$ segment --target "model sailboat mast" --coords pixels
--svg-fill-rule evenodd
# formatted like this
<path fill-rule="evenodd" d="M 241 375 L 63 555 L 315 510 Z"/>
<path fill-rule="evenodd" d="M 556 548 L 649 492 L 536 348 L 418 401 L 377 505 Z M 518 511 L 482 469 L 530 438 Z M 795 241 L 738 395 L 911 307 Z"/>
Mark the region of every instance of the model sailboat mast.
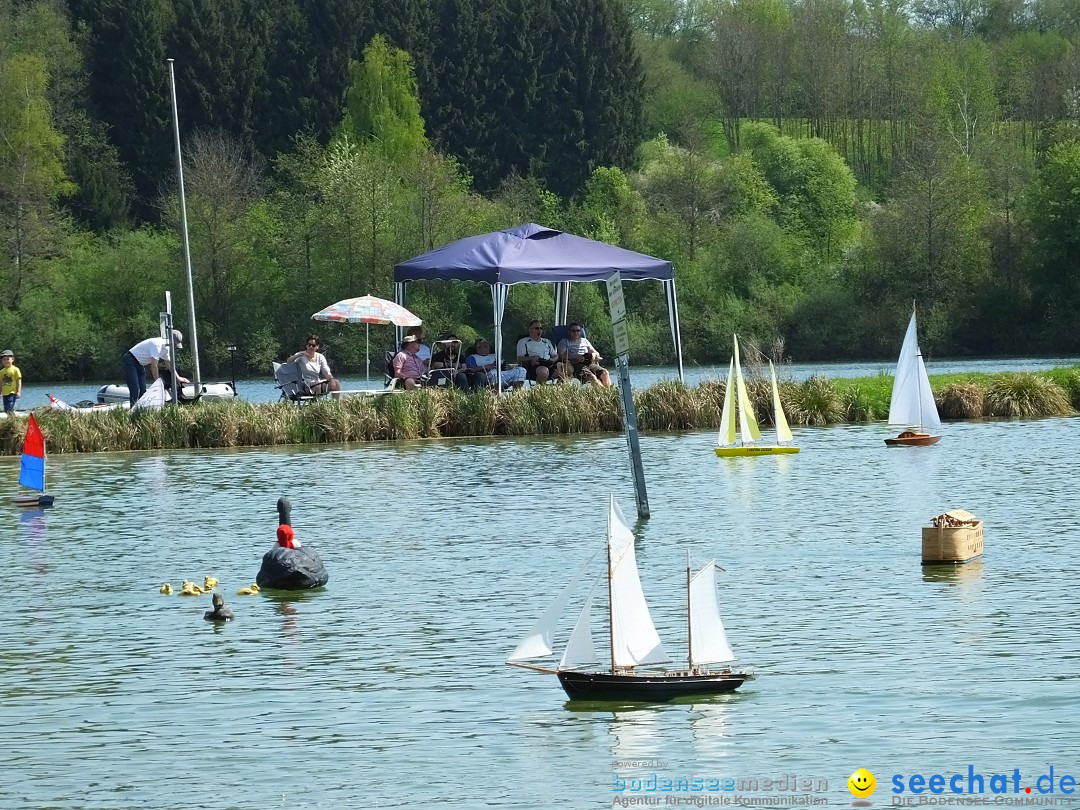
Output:
<path fill-rule="evenodd" d="M 615 611 L 613 589 L 614 571 L 612 553 L 612 544 L 610 539 L 612 536 L 614 512 L 613 507 L 613 496 L 608 496 L 612 499 L 609 507 L 607 519 L 607 535 L 609 540 L 607 544 L 608 588 L 608 603 L 609 619 L 608 623 L 611 672 L 614 676 L 616 672 L 615 629 Z"/>
<path fill-rule="evenodd" d="M 692 603 L 691 593 L 692 575 L 689 549 L 686 553 L 687 558 L 686 577 L 687 627 L 688 651 L 688 670 L 693 670 L 694 666 L 693 634 Z"/>
<path fill-rule="evenodd" d="M 770 370 L 771 400 L 777 440 L 773 445 L 757 444 L 761 439 L 761 432 L 757 422 L 742 371 L 738 336 L 733 334 L 733 352 L 723 399 L 720 430 L 715 454 L 722 457 L 788 454 L 799 453 L 799 448 L 787 443 L 794 439 L 783 411 L 775 369 L 770 359 Z"/>
<path fill-rule="evenodd" d="M 750 677 L 749 673 L 731 670 L 709 671 L 700 665 L 734 660 L 720 620 L 716 594 L 715 563 L 711 563 L 695 575 L 687 561 L 687 623 L 690 642 L 687 670 L 648 671 L 643 667 L 670 663 L 652 620 L 641 586 L 634 546 L 634 536 L 613 497 L 609 500 L 607 552 L 609 648 L 610 666 L 601 665 L 591 640 L 590 613 L 592 594 L 591 590 L 572 630 L 561 659 L 554 669 L 523 662 L 552 655 L 552 639 L 557 619 L 566 606 L 571 589 L 581 579 L 582 569 L 515 649 L 506 663 L 556 674 L 568 697 L 598 700 L 665 700 L 684 695 L 709 694 L 732 691 Z"/>
<path fill-rule="evenodd" d="M 905 335 L 895 373 L 888 420 L 888 424 L 908 427 L 895 438 L 885 439 L 885 443 L 890 446 L 925 446 L 937 443 L 940 439 L 941 423 L 918 341 L 916 313 L 914 306 Z"/>

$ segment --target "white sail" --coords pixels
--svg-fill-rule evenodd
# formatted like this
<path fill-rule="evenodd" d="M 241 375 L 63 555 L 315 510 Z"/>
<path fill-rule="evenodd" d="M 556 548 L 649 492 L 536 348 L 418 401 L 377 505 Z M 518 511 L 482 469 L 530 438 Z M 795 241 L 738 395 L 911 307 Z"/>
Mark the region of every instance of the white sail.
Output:
<path fill-rule="evenodd" d="M 608 534 L 610 609 L 613 667 L 631 667 L 642 664 L 663 663 L 670 660 L 665 653 L 655 628 L 644 597 L 636 564 L 634 537 L 612 495 L 609 502 Z"/>
<path fill-rule="evenodd" d="M 163 380 L 159 377 L 154 382 L 138 400 L 132 407 L 132 410 L 141 409 L 162 409 L 166 402 L 167 396 Z"/>
<path fill-rule="evenodd" d="M 940 429 L 941 424 L 923 360 L 918 345 L 916 315 L 913 311 L 904 339 L 896 371 L 890 404 L 888 423 L 894 425 L 919 427 L 932 431 Z"/>
<path fill-rule="evenodd" d="M 761 435 L 748 394 L 745 382 L 742 375 L 737 337 L 734 336 L 734 364 L 737 381 L 739 428 L 741 438 L 743 443 L 760 440 Z"/>
<path fill-rule="evenodd" d="M 735 655 L 728 641 L 721 617 L 716 592 L 716 565 L 711 562 L 690 578 L 689 589 L 690 666 L 730 661 L 734 659 Z"/>
<path fill-rule="evenodd" d="M 596 663 L 599 659 L 593 644 L 591 622 L 591 611 L 593 590 L 590 590 L 582 610 L 573 629 L 558 667 L 560 669 L 572 668 L 583 665 Z"/>
<path fill-rule="evenodd" d="M 595 558 L 595 553 L 579 569 L 526 636 L 521 641 L 508 659 L 508 663 L 544 657 L 553 654 L 552 642 L 557 624 L 564 613 L 568 603 L 584 574 Z"/>
<path fill-rule="evenodd" d="M 771 360 L 769 360 L 771 377 L 772 395 L 774 418 L 778 443 L 789 442 L 793 440 L 793 435 L 785 416 L 779 394 L 777 378 L 774 366 Z"/>
<path fill-rule="evenodd" d="M 724 395 L 718 441 L 718 446 L 729 446 L 735 444 L 736 434 L 736 423 L 733 413 L 736 402 L 736 396 L 732 394 L 735 383 L 734 372 L 734 356 L 729 365 L 729 370 Z"/>

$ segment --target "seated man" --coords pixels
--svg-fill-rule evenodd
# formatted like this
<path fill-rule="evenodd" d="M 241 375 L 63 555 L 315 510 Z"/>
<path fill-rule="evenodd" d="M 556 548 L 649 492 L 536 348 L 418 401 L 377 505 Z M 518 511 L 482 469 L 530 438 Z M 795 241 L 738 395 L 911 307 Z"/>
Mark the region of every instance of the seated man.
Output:
<path fill-rule="evenodd" d="M 395 378 L 401 380 L 405 389 L 410 390 L 420 386 L 427 371 L 427 365 L 419 358 L 420 340 L 416 335 L 406 335 L 400 345 L 400 351 L 393 356 L 392 365 Z"/>
<path fill-rule="evenodd" d="M 432 357 L 432 350 L 424 341 L 424 329 L 422 325 L 418 325 L 407 329 L 405 333 L 406 336 L 415 336 L 419 342 L 418 356 L 424 363 L 426 367 L 430 369 Z"/>
<path fill-rule="evenodd" d="M 484 372 L 487 380 L 490 384 L 497 384 L 501 378 L 502 385 L 506 387 L 511 386 L 516 389 L 522 388 L 526 378 L 526 370 L 520 367 L 500 371 L 500 364 L 498 359 L 491 351 L 490 343 L 481 337 L 475 343 L 472 351 L 466 359 L 466 365 L 470 368 Z"/>
<path fill-rule="evenodd" d="M 461 349 L 461 341 L 452 333 L 445 333 L 441 339 L 436 342 L 436 348 L 431 357 L 431 371 L 428 384 L 437 385 L 439 379 L 445 379 L 451 381 L 453 385 L 466 393 L 470 393 L 477 382 L 481 387 L 487 382 L 481 374 L 479 380 L 471 379 L 467 373 Z"/>
<path fill-rule="evenodd" d="M 529 335 L 518 340 L 517 347 L 517 360 L 526 371 L 527 379 L 532 380 L 539 384 L 547 382 L 549 378 L 558 376 L 555 370 L 558 355 L 555 347 L 548 338 L 544 336 L 544 326 L 539 320 L 533 320 L 529 326 Z"/>
<path fill-rule="evenodd" d="M 571 364 L 575 371 L 575 375 L 581 382 L 604 386 L 611 385 L 609 373 L 599 363 L 601 356 L 588 339 L 584 337 L 582 328 L 579 323 L 570 323 L 568 330 L 568 337 L 561 340 L 558 349 L 559 360 Z"/>

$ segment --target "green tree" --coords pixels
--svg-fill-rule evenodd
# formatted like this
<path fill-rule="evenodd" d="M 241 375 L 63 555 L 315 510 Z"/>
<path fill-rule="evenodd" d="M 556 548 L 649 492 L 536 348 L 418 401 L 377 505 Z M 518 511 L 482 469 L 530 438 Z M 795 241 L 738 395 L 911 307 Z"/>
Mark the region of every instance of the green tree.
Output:
<path fill-rule="evenodd" d="M 1080 326 L 1080 139 L 1057 144 L 1048 152 L 1027 200 L 1027 215 L 1037 242 L 1036 302 L 1040 320 L 1045 324 L 1044 349 L 1074 351 L 1079 344 Z"/>
<path fill-rule="evenodd" d="M 888 332 L 901 330 L 912 300 L 918 301 L 926 343 L 957 352 L 978 351 L 966 341 L 963 331 L 971 292 L 985 284 L 989 254 L 985 233 L 987 198 L 985 179 L 979 170 L 940 138 L 926 141 L 898 180 L 886 205 L 870 219 L 870 251 L 849 268 L 856 274 L 849 277 L 853 288 L 859 290 L 864 302 L 857 317 L 862 319 L 866 334 L 882 342 L 863 346 L 868 353 L 884 353 L 889 343 Z M 954 316 L 957 308 L 966 313 L 963 319 Z"/>
<path fill-rule="evenodd" d="M 258 123 L 255 119 L 255 109 L 267 86 L 266 53 L 271 26 L 269 8 L 263 9 L 256 0 L 175 0 L 176 24 L 169 38 L 170 54 L 175 58 L 176 92 L 180 118 L 185 131 L 221 130 L 239 139 L 246 149 L 254 149 L 257 139 Z"/>
<path fill-rule="evenodd" d="M 135 215 L 144 220 L 156 215 L 162 177 L 168 175 L 173 165 L 165 39 L 173 23 L 171 3 L 166 0 L 82 0 L 82 14 L 87 28 L 86 63 L 91 76 L 88 91 L 91 113 L 108 129 L 108 136 L 131 175 L 136 189 Z"/>
<path fill-rule="evenodd" d="M 251 218 L 261 203 L 263 178 L 260 162 L 251 157 L 237 140 L 220 132 L 195 134 L 185 151 L 185 182 L 196 313 L 202 323 L 212 324 L 223 338 L 235 340 L 243 324 L 258 319 L 259 313 L 250 305 L 253 294 L 261 283 L 264 269 L 251 260 L 253 246 L 256 240 Z M 179 231 L 176 202 L 169 201 L 170 218 L 175 229 Z"/>
<path fill-rule="evenodd" d="M 347 134 L 354 142 L 361 143 L 372 139 L 377 142 L 386 156 L 394 162 L 404 164 L 427 147 L 416 82 L 409 53 L 390 46 L 384 36 L 375 37 L 364 51 L 363 62 L 350 62 L 350 83 L 345 95 L 345 115 L 338 132 Z"/>
<path fill-rule="evenodd" d="M 777 197 L 758 168 L 749 159 L 740 157 L 724 162 L 712 158 L 699 149 L 676 147 L 661 136 L 641 146 L 639 156 L 641 169 L 634 177 L 634 182 L 652 215 L 661 219 L 671 235 L 665 240 L 662 254 L 676 260 L 686 259 L 693 262 L 701 246 L 715 237 L 717 227 L 724 221 L 749 213 L 767 211 L 775 205 Z"/>
<path fill-rule="evenodd" d="M 52 125 L 50 107 L 46 95 L 48 75 L 46 60 L 39 55 L 20 53 L 0 54 L 0 246 L 0 298 L 9 309 L 18 309 L 24 298 L 35 289 L 50 286 L 46 257 L 57 252 L 63 226 L 55 205 L 59 197 L 74 190 L 63 168 L 64 138 Z"/>
<path fill-rule="evenodd" d="M 855 207 L 857 182 L 853 173 L 830 145 L 820 138 L 796 139 L 780 135 L 776 129 L 766 124 L 749 124 L 744 129 L 743 143 L 776 193 L 779 204 L 777 210 L 780 223 L 790 232 L 806 234 L 808 242 L 826 265 L 831 264 L 850 242 L 856 231 Z"/>

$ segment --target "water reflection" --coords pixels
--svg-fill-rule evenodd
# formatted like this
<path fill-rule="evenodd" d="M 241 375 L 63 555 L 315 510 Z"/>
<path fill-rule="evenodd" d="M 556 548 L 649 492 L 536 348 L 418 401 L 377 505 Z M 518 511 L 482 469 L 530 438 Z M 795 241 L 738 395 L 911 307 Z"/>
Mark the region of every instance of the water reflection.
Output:
<path fill-rule="evenodd" d="M 922 566 L 922 577 L 924 582 L 935 582 L 961 586 L 969 586 L 982 580 L 984 565 L 983 559 L 979 558 L 966 563 L 928 564 Z"/>
<path fill-rule="evenodd" d="M 690 721 L 692 742 L 695 752 L 710 761 L 714 758 L 727 756 L 733 743 L 730 727 L 732 704 L 738 698 L 732 694 L 705 699 L 697 699 L 691 707 Z"/>
<path fill-rule="evenodd" d="M 299 643 L 299 631 L 297 617 L 298 612 L 296 608 L 288 602 L 281 602 L 275 608 L 275 613 L 282 617 L 281 628 L 281 635 L 283 640 L 288 643 L 293 644 Z"/>
<path fill-rule="evenodd" d="M 657 707 L 628 707 L 620 710 L 611 711 L 608 728 L 611 739 L 612 762 L 652 760 L 657 757 L 660 751 L 661 739 Z"/>
<path fill-rule="evenodd" d="M 20 516 L 20 536 L 32 570 L 38 574 L 47 574 L 50 568 L 48 557 L 47 528 L 45 513 L 45 509 L 41 508 L 22 509 Z"/>

